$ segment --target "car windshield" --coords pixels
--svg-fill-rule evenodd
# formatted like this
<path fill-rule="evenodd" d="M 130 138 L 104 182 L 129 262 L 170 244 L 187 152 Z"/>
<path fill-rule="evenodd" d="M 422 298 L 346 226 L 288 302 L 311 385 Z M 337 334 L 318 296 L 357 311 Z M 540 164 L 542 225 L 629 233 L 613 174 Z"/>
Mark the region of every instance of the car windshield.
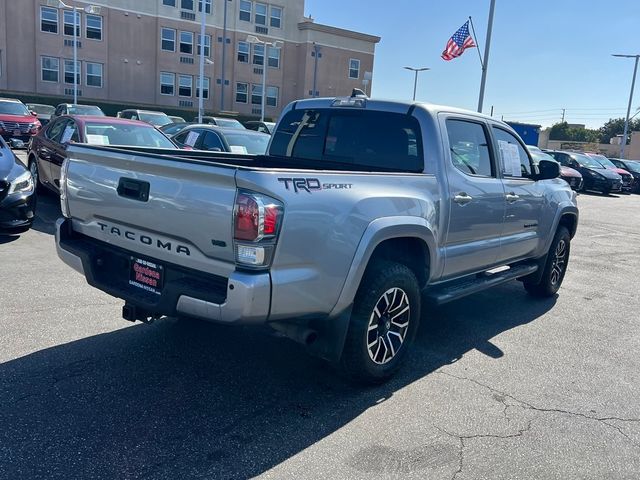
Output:
<path fill-rule="evenodd" d="M 605 167 L 607 168 L 611 168 L 613 169 L 618 168 L 609 159 L 602 155 L 597 154 L 588 155 L 596 160 Z"/>
<path fill-rule="evenodd" d="M 74 106 L 69 106 L 68 113 L 72 115 L 78 115 L 99 116 L 105 116 L 104 112 L 100 108 L 96 106 L 80 105 Z"/>
<path fill-rule="evenodd" d="M 624 169 L 629 170 L 638 173 L 640 173 L 640 163 L 635 161 L 628 161 L 623 165 L 625 165 Z"/>
<path fill-rule="evenodd" d="M 169 117 L 165 113 L 161 113 L 139 112 L 139 119 L 143 121 L 159 127 L 171 123 L 173 123 Z"/>
<path fill-rule="evenodd" d="M 84 127 L 86 142 L 93 145 L 117 145 L 147 147 L 166 148 L 176 148 L 172 142 L 160 132 L 151 126 L 122 123 L 111 123 L 87 122 Z"/>
<path fill-rule="evenodd" d="M 0 114 L 15 115 L 19 115 L 23 116 L 26 115 L 30 115 L 30 112 L 24 104 L 20 102 L 0 102 Z"/>
<path fill-rule="evenodd" d="M 160 127 L 160 130 L 167 135 L 171 136 L 176 134 L 186 127 L 190 125 L 189 123 L 184 122 L 182 123 L 173 123 L 164 125 Z"/>
<path fill-rule="evenodd" d="M 238 133 L 224 133 L 225 137 L 230 147 L 232 153 L 256 154 L 257 155 L 265 154 L 270 138 L 266 135 L 254 135 Z"/>
<path fill-rule="evenodd" d="M 540 160 L 550 160 L 555 162 L 556 160 L 550 155 L 538 150 L 532 149 L 530 149 L 530 153 L 535 164 L 538 164 Z"/>
<path fill-rule="evenodd" d="M 587 155 L 583 154 L 570 154 L 581 166 L 586 167 L 600 169 L 604 169 L 603 165 L 593 158 Z"/>
<path fill-rule="evenodd" d="M 274 122 L 264 122 L 265 126 L 268 128 L 269 132 L 273 133 L 274 129 L 275 129 L 276 123 Z"/>
<path fill-rule="evenodd" d="M 230 119 L 216 118 L 215 120 L 217 125 L 221 127 L 228 128 L 232 128 L 241 130 L 245 130 L 245 128 L 239 121 L 234 119 Z"/>
<path fill-rule="evenodd" d="M 47 105 L 33 104 L 27 104 L 28 108 L 32 111 L 34 111 L 39 114 L 50 115 L 52 115 L 55 111 L 55 107 Z"/>

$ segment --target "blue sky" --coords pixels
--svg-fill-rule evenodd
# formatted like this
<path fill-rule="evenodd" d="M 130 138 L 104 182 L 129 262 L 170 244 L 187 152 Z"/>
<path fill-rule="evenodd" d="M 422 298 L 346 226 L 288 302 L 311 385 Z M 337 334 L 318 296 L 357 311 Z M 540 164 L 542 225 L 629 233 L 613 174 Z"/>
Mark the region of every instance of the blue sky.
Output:
<path fill-rule="evenodd" d="M 560 121 L 563 107 L 569 123 L 584 123 L 591 127 L 600 127 L 608 118 L 625 116 L 633 69 L 633 59 L 616 59 L 610 53 L 640 53 L 640 0 L 539 0 L 526 2 L 522 0 L 497 0 L 485 102 L 485 114 L 494 106 L 494 115 L 510 120 L 538 123 L 546 126 Z M 413 74 L 401 68 L 407 65 L 433 68 L 420 76 L 417 99 L 476 110 L 481 73 L 477 50 L 468 50 L 459 58 L 446 62 L 439 57 L 448 39 L 471 14 L 483 52 L 489 7 L 489 0 L 306 0 L 306 15 L 311 14 L 317 22 L 377 35 L 383 38 L 376 50 L 372 96 L 397 99 L 410 99 L 413 92 Z M 632 112 L 640 106 L 640 75 L 638 76 Z"/>

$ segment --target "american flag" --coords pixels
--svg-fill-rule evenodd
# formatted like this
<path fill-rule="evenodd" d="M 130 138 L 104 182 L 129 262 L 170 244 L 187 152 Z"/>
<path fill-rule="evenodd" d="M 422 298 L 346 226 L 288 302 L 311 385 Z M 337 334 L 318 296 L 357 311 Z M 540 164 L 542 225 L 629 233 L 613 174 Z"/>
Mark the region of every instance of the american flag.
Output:
<path fill-rule="evenodd" d="M 466 48 L 476 47 L 472 37 L 469 32 L 469 20 L 462 27 L 458 29 L 448 41 L 445 49 L 442 54 L 442 58 L 447 61 L 451 60 L 462 55 Z"/>

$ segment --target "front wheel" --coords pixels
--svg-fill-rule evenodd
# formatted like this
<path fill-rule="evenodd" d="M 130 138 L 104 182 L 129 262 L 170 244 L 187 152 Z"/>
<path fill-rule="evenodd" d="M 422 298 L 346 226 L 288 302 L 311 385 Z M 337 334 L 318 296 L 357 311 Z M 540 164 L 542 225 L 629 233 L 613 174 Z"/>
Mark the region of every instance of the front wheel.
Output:
<path fill-rule="evenodd" d="M 524 286 L 528 293 L 537 297 L 550 297 L 556 294 L 562 284 L 568 264 L 570 252 L 570 245 L 571 237 L 567 228 L 560 226 L 557 231 L 548 253 L 543 272 L 539 282 L 533 283 L 525 278 L 523 281 Z"/>
<path fill-rule="evenodd" d="M 28 167 L 30 172 L 31 172 L 34 183 L 34 187 L 37 193 L 43 193 L 43 187 L 40 181 L 38 167 L 37 162 L 35 158 L 31 157 L 29 161 Z"/>
<path fill-rule="evenodd" d="M 391 377 L 400 367 L 414 338 L 420 320 L 421 298 L 418 282 L 413 272 L 406 266 L 395 262 L 379 261 L 368 268 L 355 299 L 353 311 L 341 360 L 341 367 L 352 379 L 366 383 L 380 383 Z"/>

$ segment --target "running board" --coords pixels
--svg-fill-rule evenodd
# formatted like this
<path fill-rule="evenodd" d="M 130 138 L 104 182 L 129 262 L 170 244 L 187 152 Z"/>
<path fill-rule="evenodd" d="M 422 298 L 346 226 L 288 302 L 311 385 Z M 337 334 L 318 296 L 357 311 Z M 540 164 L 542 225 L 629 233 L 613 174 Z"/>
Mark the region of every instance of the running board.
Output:
<path fill-rule="evenodd" d="M 510 281 L 532 274 L 538 270 L 538 264 L 521 264 L 496 273 L 486 272 L 476 275 L 470 279 L 455 283 L 436 287 L 425 291 L 425 299 L 430 302 L 436 305 L 442 305 L 461 298 Z"/>

